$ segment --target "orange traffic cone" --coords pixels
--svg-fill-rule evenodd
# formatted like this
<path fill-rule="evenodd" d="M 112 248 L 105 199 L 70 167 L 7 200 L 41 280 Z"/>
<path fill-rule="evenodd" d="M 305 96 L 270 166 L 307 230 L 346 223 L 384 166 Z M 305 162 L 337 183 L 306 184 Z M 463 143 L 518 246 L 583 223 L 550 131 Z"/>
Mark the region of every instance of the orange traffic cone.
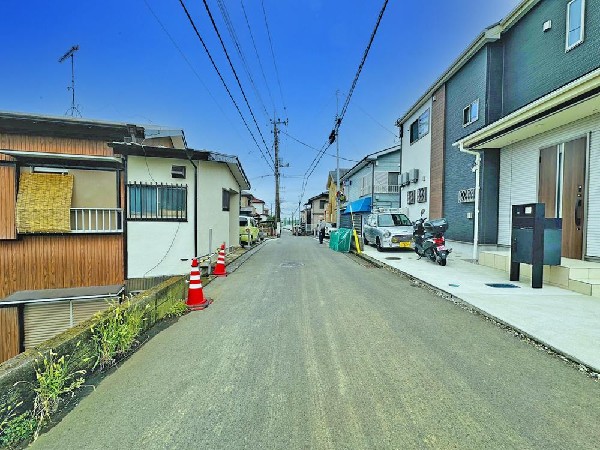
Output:
<path fill-rule="evenodd" d="M 204 297 L 201 280 L 201 275 L 198 266 L 198 262 L 196 258 L 193 258 L 192 263 L 192 269 L 190 275 L 188 294 L 186 304 L 190 310 L 201 310 L 209 306 L 209 304 L 213 301 Z"/>
<path fill-rule="evenodd" d="M 213 275 L 218 276 L 227 276 L 227 274 L 225 264 L 225 243 L 223 243 L 220 248 L 218 259 L 214 270 Z"/>

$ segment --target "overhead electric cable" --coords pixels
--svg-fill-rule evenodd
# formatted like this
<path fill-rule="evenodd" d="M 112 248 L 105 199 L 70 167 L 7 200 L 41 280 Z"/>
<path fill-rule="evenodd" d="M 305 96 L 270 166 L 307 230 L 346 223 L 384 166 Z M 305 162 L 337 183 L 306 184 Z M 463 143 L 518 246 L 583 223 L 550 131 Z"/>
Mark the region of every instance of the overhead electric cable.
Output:
<path fill-rule="evenodd" d="M 273 110 L 275 110 L 275 106 L 269 85 L 265 75 L 264 69 L 256 44 L 251 28 L 247 14 L 242 0 L 240 0 L 241 5 L 246 22 L 251 39 L 253 46 L 258 62 L 267 91 L 272 104 Z"/>
<path fill-rule="evenodd" d="M 185 12 L 187 17 L 195 32 L 212 64 L 227 92 L 234 105 L 252 138 L 253 139 L 263 158 L 271 170 L 275 169 L 267 159 L 263 151 L 259 145 L 256 139 L 244 117 L 239 107 L 221 74 L 211 54 L 207 47 L 205 42 L 201 36 L 183 0 L 179 0 L 180 3 Z"/>
<path fill-rule="evenodd" d="M 147 0 L 143 0 L 150 12 L 176 49 L 205 89 L 225 118 L 229 121 L 233 128 L 236 134 L 241 138 L 237 128 L 233 123 L 231 119 L 225 112 L 210 90 L 204 82 L 192 64 L 183 51 L 166 28 L 160 19 L 154 11 L 150 5 Z"/>
<path fill-rule="evenodd" d="M 248 100 L 239 78 L 223 41 L 222 38 L 206 0 L 203 0 L 204 5 L 221 45 L 240 90 L 253 120 L 269 156 L 274 164 L 273 156 L 270 154 L 269 149 L 261 130 L 257 122 L 256 118 Z"/>
<path fill-rule="evenodd" d="M 309 148 L 318 152 L 319 150 L 317 148 L 303 142 L 283 130 L 281 130 L 282 132 L 293 140 Z M 340 156 L 339 159 L 340 159 L 351 162 L 358 162 L 358 160 L 348 159 L 350 158 L 345 158 Z M 336 155 L 329 153 L 325 153 L 329 156 L 336 157 Z"/>
<path fill-rule="evenodd" d="M 243 68 L 251 84 L 256 97 L 260 103 L 267 119 L 271 118 L 266 108 L 265 104 L 255 83 L 244 54 L 231 19 L 226 5 L 223 0 L 217 0 L 218 4 L 229 34 L 234 44 L 239 57 L 242 63 Z"/>
<path fill-rule="evenodd" d="M 271 53 L 274 65 L 281 98 L 283 105 L 284 110 L 287 114 L 287 110 L 282 90 L 281 84 L 276 58 L 274 53 L 272 41 L 266 13 L 264 5 L 264 0 L 261 0 L 261 4 L 267 32 Z"/>
<path fill-rule="evenodd" d="M 335 141 L 340 127 L 347 110 L 351 98 L 357 83 L 363 67 L 376 34 L 385 10 L 389 0 L 385 0 L 379 14 L 376 24 L 371 34 L 369 41 L 357 70 L 347 97 L 340 114 L 336 117 L 333 128 L 329 136 L 328 140 L 319 151 L 309 166 L 305 174 L 305 178 L 303 184 L 303 196 L 304 194 L 304 190 L 309 177 L 310 177 L 319 163 L 326 151 Z"/>

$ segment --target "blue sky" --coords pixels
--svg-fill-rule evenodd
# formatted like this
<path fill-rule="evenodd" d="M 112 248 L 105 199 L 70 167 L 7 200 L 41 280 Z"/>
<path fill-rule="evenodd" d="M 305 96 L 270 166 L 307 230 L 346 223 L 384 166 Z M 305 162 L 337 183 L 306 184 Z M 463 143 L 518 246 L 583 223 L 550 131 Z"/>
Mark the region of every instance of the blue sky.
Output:
<path fill-rule="evenodd" d="M 170 126 L 184 129 L 190 147 L 238 155 L 253 187 L 252 192 L 270 204 L 274 201 L 274 179 L 206 55 L 178 0 L 30 1 L 4 0 L 0 22 L 0 40 L 3 49 L 0 76 L 0 110 L 61 115 L 70 107 L 70 65 L 57 60 L 74 44 L 81 46 L 75 61 L 77 102 L 84 118 Z M 336 111 L 336 90 L 340 90 L 340 107 L 350 86 L 382 5 L 383 0 L 242 0 L 261 61 L 257 58 L 239 0 L 207 0 L 268 147 L 273 145 L 270 121 L 273 116 L 290 121 L 285 132 L 312 147 L 321 148 L 330 133 Z M 340 130 L 340 156 L 354 161 L 396 143 L 397 130 L 393 123 L 419 98 L 484 28 L 505 17 L 519 2 L 515 0 L 435 0 L 414 2 L 390 0 Z M 297 208 L 303 178 L 316 152 L 281 133 L 280 157 L 290 168 L 282 168 L 282 216 Z M 184 1 L 226 82 L 261 147 L 262 143 L 209 19 L 202 0 Z M 325 155 L 308 181 L 303 200 L 324 190 L 328 171 L 335 169 L 335 158 Z M 251 84 L 225 24 L 220 8 L 224 4 L 256 88 Z M 266 13 L 276 65 L 272 57 L 262 5 Z M 341 167 L 351 167 L 355 162 L 341 161 Z"/>

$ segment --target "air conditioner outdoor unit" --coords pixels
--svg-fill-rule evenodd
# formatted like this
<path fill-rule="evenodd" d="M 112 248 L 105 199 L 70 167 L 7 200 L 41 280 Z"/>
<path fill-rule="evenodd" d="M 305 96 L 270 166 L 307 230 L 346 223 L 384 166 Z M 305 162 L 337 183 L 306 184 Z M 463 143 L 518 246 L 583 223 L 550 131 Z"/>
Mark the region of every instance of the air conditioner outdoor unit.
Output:
<path fill-rule="evenodd" d="M 405 172 L 400 175 L 400 185 L 403 186 L 410 184 L 409 176 L 409 172 Z"/>
<path fill-rule="evenodd" d="M 417 182 L 419 178 L 419 169 L 411 169 L 409 172 L 409 181 L 412 182 Z"/>

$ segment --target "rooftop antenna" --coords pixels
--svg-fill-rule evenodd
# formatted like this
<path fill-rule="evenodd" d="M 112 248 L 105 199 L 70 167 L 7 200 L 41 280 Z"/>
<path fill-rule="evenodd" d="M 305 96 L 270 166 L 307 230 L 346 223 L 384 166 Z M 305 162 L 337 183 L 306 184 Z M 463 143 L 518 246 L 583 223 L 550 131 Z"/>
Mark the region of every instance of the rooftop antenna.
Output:
<path fill-rule="evenodd" d="M 67 58 L 71 57 L 71 65 L 72 77 L 71 86 L 66 89 L 71 90 L 72 94 L 72 98 L 71 107 L 66 111 L 65 115 L 69 115 L 72 117 L 81 117 L 81 114 L 75 103 L 75 88 L 74 65 L 74 53 L 79 50 L 79 45 L 75 45 L 70 48 L 58 61 L 60 63 L 64 62 Z"/>

